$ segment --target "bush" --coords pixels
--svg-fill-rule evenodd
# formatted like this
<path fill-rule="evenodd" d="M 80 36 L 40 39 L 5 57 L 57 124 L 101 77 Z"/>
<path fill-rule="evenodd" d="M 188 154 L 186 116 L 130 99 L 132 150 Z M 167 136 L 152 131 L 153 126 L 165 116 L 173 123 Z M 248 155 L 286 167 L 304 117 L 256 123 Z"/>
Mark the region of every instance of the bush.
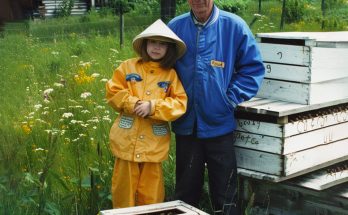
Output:
<path fill-rule="evenodd" d="M 303 17 L 305 13 L 305 1 L 303 0 L 288 0 L 286 1 L 285 14 L 285 20 L 287 23 L 291 23 L 300 21 Z"/>
<path fill-rule="evenodd" d="M 221 9 L 229 12 L 239 14 L 243 13 L 243 11 L 245 11 L 247 7 L 249 0 L 237 0 L 233 1 L 227 0 L 219 0 L 215 1 L 216 5 Z"/>

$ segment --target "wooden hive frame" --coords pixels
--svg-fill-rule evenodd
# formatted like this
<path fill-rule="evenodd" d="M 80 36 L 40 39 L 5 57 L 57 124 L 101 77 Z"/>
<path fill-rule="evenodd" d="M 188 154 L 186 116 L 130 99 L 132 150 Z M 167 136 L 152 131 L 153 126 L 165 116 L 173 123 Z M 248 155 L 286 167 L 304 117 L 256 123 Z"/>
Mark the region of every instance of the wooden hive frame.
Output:
<path fill-rule="evenodd" d="M 163 203 L 153 204 L 141 206 L 125 208 L 100 211 L 98 215 L 174 215 L 178 214 L 187 215 L 210 215 L 190 205 L 183 202 L 183 201 L 178 200 L 176 201 L 172 201 Z"/>
<path fill-rule="evenodd" d="M 237 163 L 239 168 L 239 174 L 255 178 L 278 182 L 314 171 L 343 161 L 348 160 L 348 151 L 346 150 L 348 142 L 348 104 L 346 100 L 341 103 L 323 103 L 319 105 L 302 105 L 265 99 L 256 98 L 241 104 L 238 108 L 236 114 L 238 125 L 235 133 L 236 140 L 235 144 L 236 150 Z"/>

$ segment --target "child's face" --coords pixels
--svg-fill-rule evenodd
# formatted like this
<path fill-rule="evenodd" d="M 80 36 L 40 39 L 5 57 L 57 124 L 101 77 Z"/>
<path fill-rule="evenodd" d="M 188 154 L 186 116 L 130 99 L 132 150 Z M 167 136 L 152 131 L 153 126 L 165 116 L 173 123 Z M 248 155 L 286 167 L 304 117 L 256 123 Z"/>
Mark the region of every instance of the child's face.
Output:
<path fill-rule="evenodd" d="M 150 57 L 154 60 L 158 60 L 162 59 L 165 55 L 167 51 L 168 45 L 168 44 L 169 43 L 156 40 L 149 39 L 148 41 L 147 39 L 147 52 Z"/>

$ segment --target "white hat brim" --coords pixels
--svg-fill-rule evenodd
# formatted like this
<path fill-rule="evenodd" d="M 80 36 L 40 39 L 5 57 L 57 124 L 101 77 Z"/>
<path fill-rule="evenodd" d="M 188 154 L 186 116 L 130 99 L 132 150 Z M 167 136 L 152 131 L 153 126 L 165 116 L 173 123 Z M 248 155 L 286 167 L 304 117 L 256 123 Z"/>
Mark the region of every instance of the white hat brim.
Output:
<path fill-rule="evenodd" d="M 159 19 L 156 21 L 148 27 L 141 33 L 134 38 L 133 41 L 133 48 L 138 55 L 141 56 L 141 50 L 142 44 L 144 40 L 153 37 L 161 37 L 166 38 L 175 43 L 176 44 L 177 52 L 177 56 L 176 60 L 183 56 L 186 51 L 186 46 L 184 42 L 164 23 L 163 24 L 162 20 Z"/>

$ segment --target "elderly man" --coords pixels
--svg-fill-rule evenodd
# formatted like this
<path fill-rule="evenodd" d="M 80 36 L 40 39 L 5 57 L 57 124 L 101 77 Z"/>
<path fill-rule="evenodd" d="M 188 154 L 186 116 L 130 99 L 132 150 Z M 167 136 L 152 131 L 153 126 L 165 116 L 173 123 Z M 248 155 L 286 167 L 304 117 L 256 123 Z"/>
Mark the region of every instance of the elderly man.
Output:
<path fill-rule="evenodd" d="M 190 12 L 179 16 L 170 21 L 168 25 L 187 45 L 187 53 L 177 61 L 175 67 L 182 82 L 188 96 L 188 109 L 185 115 L 171 124 L 176 136 L 176 198 L 184 201 L 194 206 L 198 205 L 204 181 L 205 166 L 208 168 L 209 188 L 214 214 L 239 214 L 237 199 L 237 172 L 233 133 L 236 127 L 234 111 L 238 104 L 251 98 L 257 93 L 264 76 L 264 68 L 259 50 L 253 35 L 245 22 L 237 15 L 218 9 L 214 4 L 214 0 L 188 0 L 191 10 Z"/>

